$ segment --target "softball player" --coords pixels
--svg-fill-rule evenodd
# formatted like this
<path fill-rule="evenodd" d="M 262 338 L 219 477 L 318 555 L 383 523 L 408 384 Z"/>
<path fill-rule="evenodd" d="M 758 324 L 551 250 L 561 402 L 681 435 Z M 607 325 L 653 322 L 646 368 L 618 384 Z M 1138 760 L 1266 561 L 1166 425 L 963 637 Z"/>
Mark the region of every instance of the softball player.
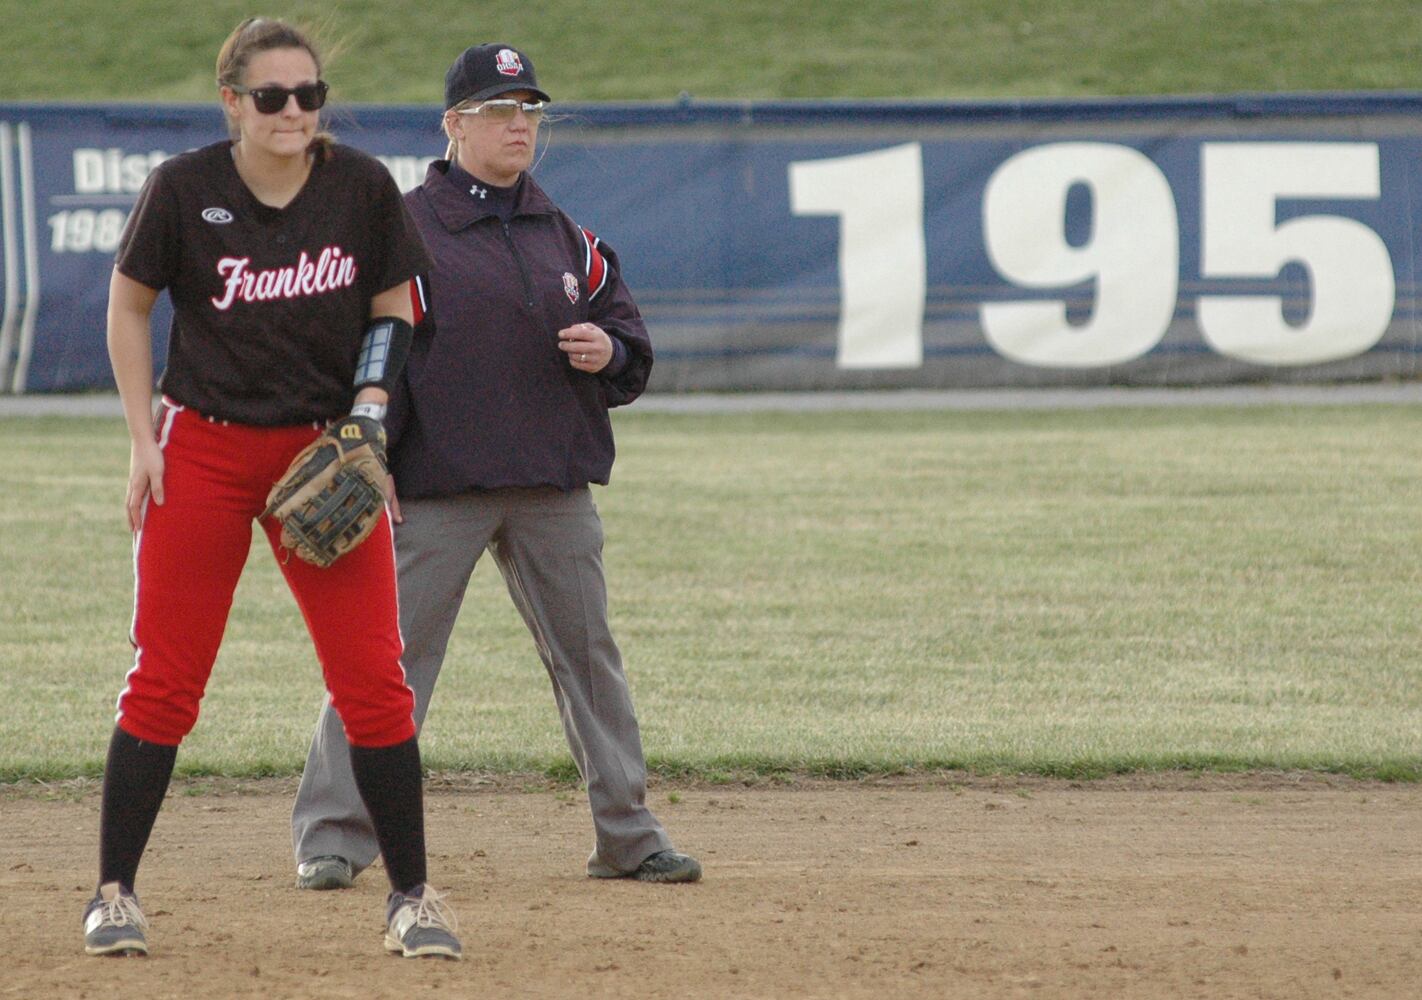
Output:
<path fill-rule="evenodd" d="M 85 911 L 85 949 L 90 954 L 147 953 L 146 921 L 133 890 L 136 872 L 172 772 L 178 746 L 194 724 L 251 538 L 251 524 L 292 456 L 346 411 L 381 417 L 389 383 L 408 351 L 412 313 L 408 281 L 426 266 L 426 256 L 389 173 L 374 159 L 333 143 L 317 126 L 326 93 L 317 52 L 305 35 L 279 20 L 247 19 L 235 29 L 218 55 L 218 84 L 232 139 L 180 155 L 157 168 L 142 191 L 121 242 L 110 289 L 107 341 L 132 441 L 127 507 L 135 545 L 134 663 L 121 694 L 105 770 L 101 811 L 99 889 Z M 393 552 L 388 518 L 383 515 L 372 538 L 328 569 L 285 558 L 280 565 L 312 635 L 330 696 L 350 738 L 350 766 L 376 831 L 392 888 L 387 904 L 385 947 L 407 956 L 461 957 L 453 916 L 426 881 L 421 772 L 411 693 L 401 669 Z M 150 411 L 152 376 L 149 318 L 156 296 L 166 287 L 174 304 L 174 317 L 157 421 Z M 382 334 L 384 364 L 371 362 L 371 333 Z M 262 525 L 275 551 L 280 529 L 268 519 Z"/>

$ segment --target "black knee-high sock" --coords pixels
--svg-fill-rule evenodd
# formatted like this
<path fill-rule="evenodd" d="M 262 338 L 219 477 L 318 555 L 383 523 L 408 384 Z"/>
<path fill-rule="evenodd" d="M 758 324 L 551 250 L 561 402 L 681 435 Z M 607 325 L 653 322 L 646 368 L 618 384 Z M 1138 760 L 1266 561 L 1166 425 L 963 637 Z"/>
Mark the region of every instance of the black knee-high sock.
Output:
<path fill-rule="evenodd" d="M 383 748 L 350 747 L 350 755 L 355 781 L 373 824 L 392 888 L 399 893 L 407 893 L 427 880 L 426 856 L 423 819 L 422 772 L 417 738 L 413 737 L 406 742 Z"/>
<path fill-rule="evenodd" d="M 138 866 L 170 781 L 178 748 L 140 740 L 116 726 L 108 751 L 103 783 L 100 829 L 100 885 L 117 881 L 132 890 Z"/>

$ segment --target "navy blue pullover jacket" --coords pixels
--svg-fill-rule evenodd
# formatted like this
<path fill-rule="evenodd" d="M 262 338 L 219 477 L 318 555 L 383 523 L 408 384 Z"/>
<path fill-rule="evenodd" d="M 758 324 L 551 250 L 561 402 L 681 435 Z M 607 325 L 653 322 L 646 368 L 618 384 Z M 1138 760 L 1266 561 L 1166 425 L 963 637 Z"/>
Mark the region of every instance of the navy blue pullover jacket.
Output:
<path fill-rule="evenodd" d="M 616 254 L 576 224 L 525 174 L 520 180 L 512 215 L 506 223 L 448 176 L 449 162 L 435 161 L 422 186 L 406 194 L 406 203 L 432 259 L 432 270 L 415 281 L 415 339 L 403 378 L 392 393 L 387 423 L 391 469 L 401 497 L 449 496 L 472 490 L 550 485 L 566 490 L 609 481 L 615 450 L 608 408 L 632 402 L 646 387 L 653 351 L 640 312 L 620 277 Z M 611 365 L 596 375 L 574 370 L 557 346 L 557 331 L 580 322 L 593 322 L 621 344 Z"/>

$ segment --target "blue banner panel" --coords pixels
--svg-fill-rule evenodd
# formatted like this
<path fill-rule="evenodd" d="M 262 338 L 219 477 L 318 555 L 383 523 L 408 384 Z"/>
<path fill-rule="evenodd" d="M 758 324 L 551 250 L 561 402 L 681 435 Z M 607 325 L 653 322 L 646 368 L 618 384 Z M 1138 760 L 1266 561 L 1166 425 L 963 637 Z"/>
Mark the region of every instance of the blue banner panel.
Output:
<path fill-rule="evenodd" d="M 653 391 L 1190 384 L 1415 377 L 1419 350 L 1417 204 L 1422 182 L 1422 95 L 1408 93 L 1098 101 L 611 105 L 565 107 L 544 127 L 536 176 L 570 214 L 617 250 L 658 348 Z M 106 290 L 116 241 L 146 175 L 163 158 L 224 136 L 217 105 L 149 107 L 0 104 L 0 204 L 3 210 L 4 325 L 0 330 L 0 391 L 69 391 L 112 386 L 104 344 Z M 405 190 L 445 148 L 435 107 L 353 107 L 337 110 L 331 122 L 340 140 L 381 157 Z M 155 320 L 155 356 L 161 369 L 169 316 L 163 303 Z"/>

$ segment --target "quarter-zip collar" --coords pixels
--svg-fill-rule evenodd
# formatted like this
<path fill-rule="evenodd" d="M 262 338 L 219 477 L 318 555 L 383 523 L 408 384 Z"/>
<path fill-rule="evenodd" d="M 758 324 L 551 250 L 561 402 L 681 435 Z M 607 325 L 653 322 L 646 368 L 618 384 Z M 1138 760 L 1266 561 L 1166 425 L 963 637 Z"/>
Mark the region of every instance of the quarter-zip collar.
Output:
<path fill-rule="evenodd" d="M 485 203 L 470 196 L 466 186 L 461 186 L 449 177 L 450 164 L 449 160 L 436 160 L 429 167 L 422 188 L 437 218 L 448 232 L 455 233 L 486 218 L 498 218 Z M 514 216 L 533 214 L 554 214 L 557 207 L 526 172 L 521 174 L 515 198 Z"/>
<path fill-rule="evenodd" d="M 464 170 L 458 162 L 452 160 L 446 176 L 451 183 L 463 188 L 469 196 L 482 202 L 483 206 L 506 221 L 512 217 L 523 176 L 520 172 L 511 185 L 501 187 L 484 181 Z"/>

